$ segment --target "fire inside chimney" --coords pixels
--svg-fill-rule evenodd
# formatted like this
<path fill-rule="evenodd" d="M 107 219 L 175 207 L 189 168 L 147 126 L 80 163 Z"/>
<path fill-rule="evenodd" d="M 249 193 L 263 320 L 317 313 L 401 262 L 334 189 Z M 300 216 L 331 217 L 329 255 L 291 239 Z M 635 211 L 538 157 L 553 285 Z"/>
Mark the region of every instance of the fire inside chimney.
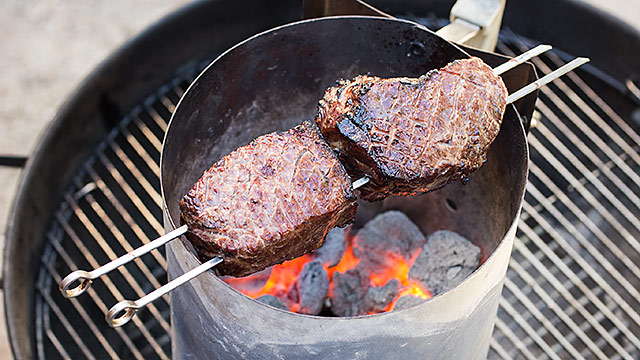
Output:
<path fill-rule="evenodd" d="M 378 215 L 357 231 L 351 226 L 341 229 L 337 228 L 330 231 L 323 245 L 313 253 L 269 268 L 251 276 L 240 278 L 225 277 L 224 281 L 246 295 L 277 308 L 310 315 L 339 316 L 354 316 L 378 313 L 411 307 L 454 287 L 475 270 L 481 263 L 482 254 L 479 248 L 457 233 L 445 230 L 437 231 L 426 237 L 403 212 L 392 210 Z"/>

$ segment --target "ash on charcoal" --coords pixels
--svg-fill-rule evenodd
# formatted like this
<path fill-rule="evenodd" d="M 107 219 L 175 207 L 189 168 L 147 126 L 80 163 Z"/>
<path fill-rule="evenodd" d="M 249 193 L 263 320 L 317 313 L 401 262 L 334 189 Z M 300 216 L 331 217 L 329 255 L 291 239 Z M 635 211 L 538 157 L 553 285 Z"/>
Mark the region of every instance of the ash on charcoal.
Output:
<path fill-rule="evenodd" d="M 325 297 L 329 289 L 329 280 L 328 275 L 320 260 L 317 259 L 304 265 L 297 279 L 296 285 L 300 306 L 299 313 L 312 315 L 316 315 L 320 313 L 323 307 Z"/>
<path fill-rule="evenodd" d="M 476 269 L 480 265 L 481 257 L 481 250 L 464 237 L 452 231 L 441 230 L 433 233 L 428 238 L 421 252 L 415 261 L 409 272 L 409 278 L 418 281 L 434 295 L 442 293 L 456 286 Z"/>
<path fill-rule="evenodd" d="M 411 257 L 412 251 L 423 246 L 426 240 L 426 238 L 415 224 L 403 213 L 399 211 L 392 210 L 378 215 L 367 223 L 364 227 L 360 229 L 356 235 L 356 246 L 354 250 L 355 255 L 361 259 L 377 264 L 384 264 L 389 251 L 402 256 L 408 261 Z"/>
<path fill-rule="evenodd" d="M 381 287 L 372 287 L 368 289 L 364 298 L 364 314 L 372 312 L 382 312 L 386 310 L 389 305 L 397 295 L 399 291 L 400 283 L 397 279 L 392 279 L 383 286 Z"/>
<path fill-rule="evenodd" d="M 265 295 L 258 297 L 256 300 L 267 305 L 269 305 L 276 308 L 284 310 L 289 310 L 287 306 L 285 305 L 283 301 L 276 297 L 271 295 Z"/>
<path fill-rule="evenodd" d="M 410 295 L 407 295 L 400 297 L 396 302 L 393 308 L 393 310 L 400 310 L 413 307 L 418 305 L 422 303 L 426 300 L 416 296 Z"/>
<path fill-rule="evenodd" d="M 315 257 L 328 267 L 332 267 L 337 265 L 343 256 L 347 245 L 347 238 L 352 227 L 348 226 L 344 228 L 335 228 L 330 231 L 329 232 L 322 246 L 313 253 Z"/>
<path fill-rule="evenodd" d="M 333 290 L 331 300 L 332 305 L 331 309 L 334 314 L 338 316 L 354 316 L 362 314 L 364 310 L 364 305 L 363 300 L 367 292 L 369 285 L 369 278 L 363 277 L 357 269 L 352 269 L 342 273 L 335 273 L 333 276 Z"/>

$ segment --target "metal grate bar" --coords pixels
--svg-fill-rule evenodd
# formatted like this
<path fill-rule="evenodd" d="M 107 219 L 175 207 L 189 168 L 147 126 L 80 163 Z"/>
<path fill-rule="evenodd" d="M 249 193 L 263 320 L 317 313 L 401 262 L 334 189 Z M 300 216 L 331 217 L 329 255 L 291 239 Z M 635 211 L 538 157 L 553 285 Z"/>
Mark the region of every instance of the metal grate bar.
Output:
<path fill-rule="evenodd" d="M 611 276 L 617 281 L 631 294 L 637 299 L 640 297 L 636 288 L 628 282 L 627 278 L 620 273 L 612 264 L 595 249 L 591 241 L 584 236 L 561 212 L 542 199 L 542 195 L 537 188 L 528 185 L 527 190 L 534 198 L 538 199 L 545 209 L 558 221 L 562 224 L 565 229 L 579 241 L 581 245 L 593 258 L 598 259 L 600 265 L 604 267 Z M 562 245 L 563 250 L 567 251 L 571 258 L 577 262 L 599 286 L 606 290 L 616 303 L 634 320 L 636 324 L 640 324 L 640 317 L 633 307 L 626 303 L 612 287 L 609 283 L 602 278 L 589 262 L 584 259 L 555 229 L 555 227 L 551 225 L 539 215 L 536 209 L 531 208 L 529 204 L 525 203 L 527 207 L 526 212 L 536 220 L 544 220 L 544 225 L 550 232 L 556 242 Z M 614 243 L 593 224 L 591 220 L 569 199 L 565 199 L 565 195 L 560 192 L 559 198 L 563 200 L 563 204 L 567 205 L 572 212 L 577 215 L 583 223 L 592 228 L 598 238 L 621 260 L 627 265 L 630 261 L 632 269 L 634 265 Z M 541 177 L 544 180 L 548 180 L 544 174 L 536 167 L 532 166 L 530 170 L 534 174 Z"/>
<path fill-rule="evenodd" d="M 162 145 L 161 139 L 158 139 L 153 133 L 149 127 L 137 116 L 133 116 L 133 121 L 138 128 L 149 142 L 152 144 L 155 149 L 159 152 L 161 151 Z M 158 168 L 156 175 L 160 173 Z M 159 161 L 159 157 L 157 160 Z"/>
<path fill-rule="evenodd" d="M 133 219 L 129 212 L 122 204 L 106 185 L 103 180 L 99 177 L 91 167 L 86 166 L 85 169 L 98 188 L 116 209 L 125 221 L 127 226 L 134 232 L 138 239 L 144 244 L 150 243 L 149 237 L 145 235 L 145 234 L 141 228 Z M 167 268 L 166 260 L 159 251 L 152 251 L 151 253 L 154 258 L 163 269 Z M 154 238 L 159 235 L 156 231 L 152 237 Z M 152 226 L 160 224 L 148 224 Z"/>
<path fill-rule="evenodd" d="M 98 157 L 103 165 L 104 165 L 111 176 L 134 204 L 137 209 L 142 212 L 145 219 L 151 224 L 158 233 L 163 233 L 164 229 L 159 221 L 152 213 L 150 206 L 155 204 L 147 204 L 146 202 L 142 201 L 140 197 L 124 179 L 120 172 L 108 158 L 103 153 L 98 153 Z"/>
<path fill-rule="evenodd" d="M 503 310 L 513 318 L 531 338 L 537 344 L 553 359 L 561 360 L 551 349 L 548 345 L 530 325 L 527 321 L 523 319 L 521 315 L 515 310 L 511 304 L 503 299 L 501 299 L 500 304 Z"/>
<path fill-rule="evenodd" d="M 617 145 L 622 147 L 627 154 L 633 158 L 636 164 L 640 164 L 640 157 L 624 139 L 595 111 L 570 87 L 566 83 L 566 81 L 561 78 L 553 82 L 558 87 L 561 93 L 567 96 L 580 110 L 612 139 Z M 635 143 L 634 145 L 640 143 L 640 136 L 586 83 L 575 73 L 570 73 L 563 79 L 568 79 L 572 81 L 592 100 L 607 114 L 614 123 L 620 127 L 622 133 L 632 138 Z M 588 133 L 589 138 L 593 139 L 602 140 L 567 107 L 564 108 L 569 111 L 563 111 L 569 120 L 576 121 L 581 125 L 579 129 L 584 132 Z M 546 73 L 552 72 L 551 68 L 547 66 L 541 58 L 534 58 L 530 60 L 543 72 Z M 557 56 L 551 52 L 546 55 L 558 66 L 564 62 Z M 524 41 L 514 43 L 520 51 L 529 50 Z M 554 98 L 558 98 L 553 92 L 551 88 L 543 88 L 540 89 L 546 94 L 551 94 Z M 632 171 L 628 171 L 632 178 L 639 180 L 638 174 Z M 502 45 L 499 50 L 503 51 L 505 50 L 512 53 L 506 46 Z M 603 150 L 610 150 L 609 146 L 603 143 Z M 612 160 L 618 156 L 614 154 Z"/>
<path fill-rule="evenodd" d="M 518 341 L 520 344 L 517 345 L 517 347 L 521 347 L 526 348 L 527 346 L 528 339 L 524 339 L 520 336 L 516 335 L 515 331 L 520 330 L 516 327 L 507 325 L 507 324 L 514 325 L 513 318 L 509 317 L 507 322 L 497 318 L 497 322 L 502 322 L 503 327 L 500 331 L 503 335 L 502 340 L 507 340 L 513 345 L 510 347 L 516 346 L 514 341 Z M 508 315 L 504 310 L 500 308 L 501 311 L 508 316 Z"/>
<path fill-rule="evenodd" d="M 532 287 L 533 291 L 545 302 L 545 307 L 554 312 L 558 321 L 562 321 L 581 341 L 584 345 L 594 353 L 599 358 L 604 359 L 608 358 L 606 356 L 584 332 L 580 330 L 579 326 L 573 321 L 569 315 L 564 312 L 562 307 L 556 303 L 553 297 L 537 285 L 536 280 L 527 273 L 525 269 L 520 266 L 517 262 L 511 262 L 510 265 L 514 272 Z M 531 256 L 531 254 L 527 252 L 522 254 Z M 516 249 L 521 252 L 520 248 Z M 519 241 L 515 243 L 519 245 Z"/>
<path fill-rule="evenodd" d="M 523 343 L 519 338 L 517 338 L 505 323 L 499 319 L 496 322 L 495 327 L 501 331 L 507 339 L 509 339 L 520 352 L 523 357 L 528 359 L 533 360 L 537 359 Z"/>
<path fill-rule="evenodd" d="M 117 157 L 123 164 L 126 169 L 131 172 L 133 176 L 151 198 L 159 208 L 162 204 L 162 200 L 160 195 L 158 192 L 144 175 L 140 171 L 134 164 L 126 153 L 122 149 L 117 143 L 113 142 L 109 142 L 109 145 L 115 153 Z"/>
<path fill-rule="evenodd" d="M 551 274 L 547 267 L 534 256 L 521 242 L 517 241 L 514 245 L 524 256 L 529 258 L 531 264 L 558 293 L 570 304 L 572 308 L 576 309 L 586 321 L 590 323 L 595 330 L 613 347 L 619 352 L 625 354 L 630 358 L 628 354 L 611 336 L 599 323 L 595 322 L 593 318 L 586 308 L 576 300 L 574 296 Z M 602 359 L 608 358 L 594 342 L 576 324 L 553 299 L 549 298 L 546 302 L 550 308 L 556 307 L 558 316 L 569 325 L 572 329 L 589 348 Z M 535 285 L 535 281 L 530 277 L 518 263 L 512 261 L 510 265 L 523 279 L 527 279 L 535 292 L 541 297 L 546 296 L 540 287 Z M 530 240 L 531 240 L 543 251 L 545 251 L 545 246 L 540 244 L 542 241 L 534 231 L 525 223 L 521 223 L 520 227 Z M 561 266 L 566 266 L 561 261 L 556 265 Z M 566 275 L 571 276 L 570 271 Z"/>
<path fill-rule="evenodd" d="M 118 256 L 110 246 L 108 242 L 94 224 L 88 217 L 84 210 L 80 207 L 78 205 L 72 197 L 67 195 L 65 199 L 73 211 L 75 216 L 80 220 L 83 226 L 89 231 L 91 235 L 110 260 L 116 259 Z M 117 269 L 124 277 L 128 283 L 135 292 L 137 296 L 141 297 L 145 295 L 145 292 L 125 265 Z M 169 325 L 160 313 L 156 305 L 152 303 L 147 306 L 148 309 L 161 325 L 167 329 L 169 329 Z M 149 282 L 153 278 L 153 283 L 157 288 L 160 285 L 154 277 L 149 276 L 150 272 L 146 266 L 141 270 Z M 117 240 L 122 241 L 125 239 L 121 236 Z M 135 263 L 140 267 L 141 262 L 137 261 Z M 119 300 L 124 299 L 123 295 Z M 131 248 L 128 243 L 127 247 Z"/>
<path fill-rule="evenodd" d="M 59 321 L 63 324 L 65 329 L 68 331 L 70 336 L 74 342 L 79 348 L 87 359 L 95 359 L 93 354 L 86 345 L 85 343 L 66 318 L 63 313 L 57 305 L 51 298 L 50 294 L 46 291 L 40 291 L 41 294 L 45 300 L 47 304 L 56 316 Z"/>
<path fill-rule="evenodd" d="M 578 205 L 562 192 L 544 172 L 533 163 L 530 169 L 532 174 L 552 190 L 557 192 L 557 198 L 563 205 L 568 207 L 572 214 L 577 216 L 580 222 L 589 228 L 590 232 L 596 236 L 602 243 L 620 259 L 624 260 L 625 264 L 632 268 L 636 266 L 611 240 L 580 208 Z M 544 196 L 535 187 L 530 186 L 529 190 L 535 192 L 537 198 L 540 202 L 539 206 L 534 208 L 535 212 L 545 209 L 555 215 L 558 214 L 563 215 L 557 220 L 562 220 L 563 224 L 567 229 L 572 229 L 571 233 L 584 240 L 585 246 L 592 250 L 592 254 L 599 254 L 598 250 L 594 249 L 586 239 L 580 233 L 576 228 L 562 213 L 553 206 L 550 200 L 545 201 Z M 609 218 L 614 217 L 598 202 L 591 196 L 593 195 L 581 186 L 576 189 L 586 195 L 585 199 L 598 210 L 602 210 L 598 213 Z M 630 235 L 614 218 L 611 224 L 616 231 L 622 235 Z M 616 270 L 613 266 L 609 266 L 607 270 L 616 272 Z"/>
<path fill-rule="evenodd" d="M 164 105 L 164 106 L 169 113 L 172 114 L 175 109 L 175 104 L 166 96 L 161 96 L 159 99 L 161 104 Z"/>
<path fill-rule="evenodd" d="M 47 308 L 44 311 L 46 315 L 44 319 L 44 322 L 47 329 L 46 333 L 47 337 L 52 343 L 60 355 L 65 359 L 71 359 L 71 358 L 62 345 L 55 334 L 51 329 L 50 320 L 50 313 L 51 313 L 49 305 L 46 303 L 42 305 Z"/>
<path fill-rule="evenodd" d="M 86 323 L 91 331 L 90 333 L 94 336 L 107 352 L 112 359 L 117 359 L 118 357 L 114 350 L 95 324 L 91 319 L 91 318 L 85 310 L 79 303 L 77 300 L 71 301 L 72 305 Z M 55 283 L 59 283 L 62 278 L 53 268 L 50 261 L 43 261 L 43 263 L 55 282 Z M 51 298 L 49 294 L 45 294 L 46 291 L 43 291 L 43 288 L 39 288 L 40 292 L 47 303 L 51 303 Z M 63 314 L 64 319 L 63 324 L 66 326 L 69 322 Z M 74 329 L 72 329 L 67 329 L 68 332 Z M 86 340 L 82 340 L 83 344 Z"/>
<path fill-rule="evenodd" d="M 161 143 L 170 113 L 175 107 L 171 101 L 172 94 L 177 94 L 176 102 L 184 91 L 181 87 L 189 84 L 179 77 L 172 86 L 160 89 L 170 95 L 157 94 L 144 101 L 147 106 L 137 108 L 113 130 L 83 167 L 84 172 L 76 177 L 75 184 L 55 216 L 54 227 L 49 231 L 47 252 L 54 255 L 41 273 L 40 279 L 48 279 L 40 291 L 49 295 L 57 289 L 50 282 L 60 282 L 60 274 L 52 265 L 55 258 L 60 257 L 69 269 L 76 270 L 78 261 L 69 255 L 61 243 L 67 239 L 84 258 L 79 263 L 87 261 L 90 267 L 98 267 L 98 261 L 87 246 L 99 247 L 110 259 L 115 257 L 115 251 L 108 245 L 111 240 L 126 251 L 130 251 L 133 247 L 122 231 L 131 232 L 141 243 L 148 243 L 149 239 L 145 232 L 153 236 L 164 231 L 159 221 L 161 196 L 155 184 L 159 184 L 159 158 Z M 143 314 L 136 318 L 128 329 L 106 330 L 116 332 L 122 342 L 130 352 L 128 356 L 143 360 L 151 355 L 163 359 L 170 358 L 161 347 L 171 342 L 168 311 L 160 312 L 152 303 L 150 310 L 151 317 L 145 322 Z M 37 333 L 39 341 L 38 352 L 41 357 L 46 357 L 47 348 L 42 346 L 43 335 L 63 359 L 71 357 L 55 333 L 61 329 L 52 329 L 47 320 L 51 310 L 45 298 L 37 308 L 37 312 L 42 314 Z M 106 275 L 99 284 L 89 289 L 87 298 L 103 313 L 109 311 L 103 299 L 123 299 L 115 280 Z M 137 260 L 136 277 L 125 268 L 115 275 L 118 279 L 123 276 L 124 284 L 128 284 L 138 295 L 144 294 L 139 282 L 156 287 L 160 284 L 151 270 L 143 260 Z M 118 353 L 104 336 L 100 326 L 92 321 L 82 302 L 73 300 L 72 305 L 81 320 L 88 326 L 89 331 L 105 349 L 105 355 L 116 359 Z M 156 276 L 166 276 L 166 260 L 161 252 L 155 251 L 152 256 L 158 265 L 155 272 Z M 86 246 L 74 229 L 89 232 Z M 97 355 L 99 349 L 86 347 L 81 357 L 90 357 L 86 350 L 95 350 Z M 128 182 L 127 177 L 137 183 L 143 191 L 134 190 L 136 184 Z M 75 215 L 73 225 L 63 213 Z M 163 297 L 161 305 L 168 308 L 168 304 Z M 85 201 L 90 213 L 84 213 Z M 110 218 L 114 213 L 119 218 Z M 59 334 L 65 339 L 69 335 Z M 82 206 L 77 203 L 82 198 Z M 102 234 L 110 234 L 106 239 Z"/>
<path fill-rule="evenodd" d="M 122 133 L 126 138 L 129 144 L 133 147 L 137 154 L 145 163 L 151 172 L 155 174 L 160 174 L 160 169 L 158 163 L 152 159 L 148 152 L 144 148 L 132 134 L 127 129 L 123 127 L 121 130 Z M 149 138 L 155 139 L 158 143 L 158 139 L 153 136 Z"/>
<path fill-rule="evenodd" d="M 611 224 L 615 230 L 625 238 L 631 238 L 633 237 L 601 203 L 596 200 L 592 193 L 581 184 L 555 159 L 547 158 L 552 164 L 589 203 L 597 210 L 599 214 Z M 621 284 L 632 294 L 636 293 L 640 297 L 637 290 L 608 262 L 606 258 L 602 258 L 602 263 L 611 274 L 615 274 L 615 279 Z M 613 242 L 606 240 L 606 236 L 603 236 L 602 242 L 617 255 L 617 258 L 621 260 L 632 269 L 636 266 Z M 537 139 L 532 137 L 529 143 L 544 156 L 552 154 L 541 146 Z M 533 163 L 530 168 L 531 172 L 542 178 L 546 177 Z M 567 198 L 563 204 L 577 210 L 578 208 L 574 203 Z M 585 238 L 583 246 L 588 249 L 593 249 L 593 253 L 598 253 Z M 549 205 L 547 209 L 555 214 L 562 214 L 562 212 Z M 564 194 L 558 192 L 558 197 L 564 197 Z M 548 187 L 553 183 L 546 183 Z M 565 218 L 562 215 L 557 219 Z M 603 257 L 595 255 L 595 258 Z M 578 230 L 573 233 L 579 234 Z M 635 320 L 640 317 L 634 316 Z M 574 226 L 566 224 L 572 228 Z M 577 213 L 583 213 L 578 210 Z M 636 320 L 638 324 L 640 321 Z"/>
<path fill-rule="evenodd" d="M 61 245 L 52 235 L 49 235 L 52 241 L 53 246 L 64 262 L 71 270 L 77 270 L 77 267 L 65 249 Z M 145 359 L 139 351 L 138 351 L 128 333 L 121 328 L 116 329 L 116 331 L 119 336 L 137 359 Z M 90 288 L 86 291 L 89 296 L 103 313 L 108 313 L 108 308 L 98 294 L 95 289 Z M 55 277 L 55 282 L 59 283 L 61 279 L 60 275 L 54 268 L 49 266 L 47 271 Z M 95 327 L 99 327 L 90 319 L 86 320 L 91 328 Z M 100 331 L 94 332 L 94 336 L 103 336 Z M 73 301 L 74 305 L 75 306 L 79 305 L 80 301 Z M 85 313 L 84 308 L 81 312 Z"/>
<path fill-rule="evenodd" d="M 577 350 L 562 334 L 539 310 L 540 306 L 538 305 L 534 305 L 531 301 L 511 279 L 512 278 L 505 278 L 505 287 L 512 293 L 513 293 L 518 300 L 526 309 L 530 311 L 534 318 L 542 324 L 544 329 L 548 331 L 573 357 L 578 358 L 579 354 Z M 552 356 L 556 355 L 557 350 L 552 350 L 546 352 Z M 500 305 L 504 307 L 502 303 L 509 303 L 503 298 Z"/>
<path fill-rule="evenodd" d="M 100 204 L 94 198 L 91 194 L 87 194 L 85 198 L 95 212 L 118 242 L 126 252 L 130 252 L 134 250 L 130 243 L 126 241 L 125 237 L 116 225 L 106 213 Z M 152 275 L 152 272 L 143 261 L 135 261 L 135 263 L 145 275 L 145 278 L 155 287 L 160 287 L 161 285 L 159 281 Z M 113 255 L 117 257 L 115 252 L 110 251 L 109 256 Z M 164 321 L 167 330 L 169 329 L 168 324 Z"/>
<path fill-rule="evenodd" d="M 559 96 L 554 93 L 552 89 L 543 88 L 542 93 L 549 98 L 554 106 L 555 106 L 576 125 L 578 129 L 594 143 L 598 150 L 602 151 L 607 157 L 609 162 L 615 163 L 624 173 L 627 177 L 637 185 L 640 185 L 640 178 L 623 160 L 620 155 L 615 153 L 605 142 L 590 129 L 586 123 L 561 100 Z M 569 137 L 569 140 L 583 153 L 589 156 L 589 160 L 595 163 L 598 168 L 604 166 L 605 162 L 591 150 L 591 148 L 586 144 L 560 120 L 558 119 L 552 124 L 559 129 L 563 135 Z M 615 180 L 615 184 L 623 189 L 628 189 L 625 183 L 616 175 L 609 171 L 604 173 L 612 180 Z M 545 115 L 553 112 L 544 102 L 539 102 L 538 106 Z M 633 151 L 631 147 L 627 145 L 623 154 L 633 159 L 634 157 L 627 151 Z M 584 108 L 580 110 L 586 111 L 591 108 Z M 602 170 L 610 170 L 608 167 Z M 617 144 L 627 144 L 621 142 Z M 634 195 L 634 193 L 626 195 Z"/>
<path fill-rule="evenodd" d="M 640 163 L 640 157 L 635 150 L 637 144 L 640 144 L 640 135 L 621 117 L 610 107 L 608 103 L 604 100 L 582 79 L 574 73 L 567 73 L 567 78 L 574 82 L 596 106 L 608 116 L 610 120 L 620 128 L 620 132 L 616 131 L 609 126 L 609 122 L 604 120 L 594 112 L 592 118 L 597 121 L 597 125 L 606 131 L 610 135 L 615 142 L 626 144 L 617 133 L 623 133 L 631 139 L 632 150 L 627 149 L 627 155 L 634 156 L 636 163 Z M 584 108 L 589 108 L 579 96 L 572 92 L 567 93 L 573 102 Z M 556 64 L 561 61 L 558 56 L 552 53 L 548 54 L 550 60 Z"/>
<path fill-rule="evenodd" d="M 580 278 L 579 279 L 556 254 L 547 250 L 539 237 L 536 234 L 535 237 L 528 236 L 529 239 L 533 241 L 558 268 L 562 269 L 564 275 L 568 277 L 573 285 L 580 289 L 598 309 L 600 311 L 605 315 L 617 326 L 629 334 L 628 337 L 634 344 L 638 344 L 639 341 L 627 327 L 627 326 L 619 321 L 618 317 L 613 314 L 609 308 L 604 304 L 601 301 Z M 552 226 L 541 217 L 536 219 L 541 221 L 539 223 L 550 233 L 554 235 L 555 231 Z M 622 308 L 629 305 L 621 299 L 620 300 L 622 304 L 618 304 Z M 526 210 L 527 212 L 531 210 L 527 204 L 525 204 Z M 574 260 L 581 257 L 577 254 L 571 254 L 575 255 Z M 587 320 L 591 319 L 593 316 L 588 316 Z M 560 239 L 556 238 L 555 241 L 563 241 Z M 583 306 L 576 308 L 579 309 Z"/>
<path fill-rule="evenodd" d="M 494 351 L 495 353 L 496 354 L 492 354 L 490 351 L 488 358 L 495 358 L 491 355 L 497 355 L 499 359 L 512 359 L 512 358 L 505 349 L 495 338 L 494 336 L 490 341 L 490 349 Z"/>
<path fill-rule="evenodd" d="M 84 246 L 82 242 L 71 226 L 58 214 L 57 219 L 67 235 L 71 238 L 74 244 L 81 252 L 89 262 L 90 266 L 97 268 L 99 264 L 88 249 Z M 164 353 L 159 345 L 138 317 L 134 317 L 133 321 L 137 328 L 149 343 L 154 344 L 154 348 L 158 349 L 158 355 L 162 358 L 169 359 Z M 113 295 L 118 299 L 124 299 L 124 297 L 112 281 L 109 276 L 105 276 L 101 279 Z M 141 290 L 138 284 L 132 286 L 131 282 L 135 282 L 126 268 L 121 267 L 118 271 L 125 276 L 125 280 L 133 287 L 135 286 L 139 290 Z M 151 304 L 147 307 L 154 317 L 159 317 L 159 313 L 155 305 Z M 115 258 L 115 255 L 110 258 Z"/>
<path fill-rule="evenodd" d="M 549 98 L 553 104 L 561 110 L 563 115 L 576 124 L 578 129 L 584 133 L 601 150 L 609 157 L 609 161 L 613 162 L 620 167 L 630 179 L 640 185 L 640 176 L 632 171 L 624 161 L 599 137 L 581 119 L 574 111 L 557 96 L 551 87 L 542 87 L 541 92 Z M 543 101 L 538 101 L 537 106 L 545 115 L 550 115 L 553 125 L 559 127 L 560 132 L 570 138 L 571 144 L 587 155 L 590 160 L 608 176 L 634 204 L 640 204 L 640 199 L 610 169 L 606 167 L 599 157 L 570 130 L 562 122 Z M 640 164 L 640 159 L 630 146 L 621 138 L 578 96 L 571 89 L 561 78 L 553 83 L 560 88 L 564 94 L 569 94 L 574 103 L 591 118 L 600 121 L 596 124 L 606 131 L 608 136 L 611 136 L 616 143 L 624 147 L 626 154 L 637 160 L 636 163 Z M 552 136 L 551 143 L 561 148 L 559 153 L 571 158 L 570 163 L 574 165 L 583 165 L 582 161 L 577 163 L 577 158 L 572 156 L 572 152 L 564 146 L 560 140 L 556 137 L 541 124 L 535 129 L 541 131 L 546 130 L 543 137 Z M 625 208 L 602 184 L 594 183 L 603 194 L 618 208 Z M 539 59 L 531 59 L 535 64 L 546 73 L 552 70 Z M 588 179 L 597 178 L 585 167 L 580 169 Z M 621 210 L 622 214 L 626 216 L 627 212 Z M 635 133 L 629 128 L 631 134 Z"/>
<path fill-rule="evenodd" d="M 159 126 L 163 133 L 165 133 L 168 125 L 168 120 L 165 120 L 153 107 L 149 106 L 145 108 L 146 113 L 148 113 L 158 126 Z"/>
<path fill-rule="evenodd" d="M 622 129 L 617 131 L 610 126 L 608 121 L 606 121 L 574 91 L 562 80 L 554 83 L 559 89 L 561 93 L 565 95 L 592 121 L 610 137 L 616 145 L 621 147 L 624 151 L 636 164 L 640 164 L 640 155 L 632 148 L 640 142 L 640 136 L 612 109 L 597 94 L 597 93 L 574 73 L 569 73 L 566 79 L 573 81 L 592 101 L 596 101 L 601 110 L 605 111 L 611 120 Z M 572 111 L 567 107 L 567 111 L 562 112 L 568 116 L 568 119 L 579 125 L 578 129 L 591 139 L 598 141 L 598 145 L 607 153 L 612 161 L 616 162 L 636 184 L 640 184 L 640 174 L 631 170 L 623 163 L 619 163 L 619 155 L 614 153 L 608 145 L 588 126 Z M 546 72 L 552 70 L 539 60 L 535 58 L 534 62 L 539 68 Z M 635 144 L 630 144 L 618 134 L 621 132 L 635 141 Z M 549 54 L 549 58 L 558 65 L 561 61 L 557 55 Z M 545 92 L 552 92 L 549 88 Z M 554 92 L 553 97 L 557 97 Z"/>
<path fill-rule="evenodd" d="M 585 166 L 583 162 L 578 159 L 548 128 L 541 123 L 535 130 L 540 132 L 543 137 L 549 140 L 558 151 L 558 155 L 562 154 L 562 156 L 580 172 L 588 182 L 595 186 L 599 193 L 601 193 L 632 225 L 635 229 L 640 230 L 640 226 L 638 225 L 636 219 L 631 214 L 635 213 L 625 205 Z M 622 193 L 627 193 L 627 197 L 635 204 L 640 204 L 640 199 L 634 194 L 628 195 L 633 192 L 626 186 L 619 187 Z M 553 159 L 546 159 L 550 162 L 553 162 L 559 165 L 557 169 L 568 173 L 571 177 L 575 178 L 567 168 L 562 164 L 558 158 L 554 157 Z M 620 181 L 609 169 L 603 167 L 599 170 L 608 175 L 613 175 L 613 178 L 609 178 L 615 185 L 619 185 Z M 538 141 L 537 137 L 532 137 L 530 142 L 536 150 L 541 150 L 538 148 L 543 146 Z M 632 236 L 626 239 L 634 248 L 639 248 L 638 242 Z M 539 108 L 548 111 L 544 104 L 539 104 Z M 596 156 L 590 152 L 589 155 Z"/>

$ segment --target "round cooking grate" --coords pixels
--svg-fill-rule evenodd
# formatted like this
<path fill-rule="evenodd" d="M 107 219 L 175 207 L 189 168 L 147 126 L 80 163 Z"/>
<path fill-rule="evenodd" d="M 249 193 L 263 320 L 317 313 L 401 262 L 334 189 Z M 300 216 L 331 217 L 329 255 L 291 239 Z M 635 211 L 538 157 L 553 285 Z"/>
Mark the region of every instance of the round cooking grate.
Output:
<path fill-rule="evenodd" d="M 529 136 L 532 161 L 526 198 L 489 354 L 491 358 L 639 358 L 640 354 L 640 215 L 640 137 L 637 126 L 627 121 L 636 105 L 618 85 L 592 67 L 569 75 L 542 90 Z M 119 300 L 138 298 L 166 281 L 164 251 L 156 251 L 96 281 L 86 295 L 73 300 L 63 299 L 57 287 L 61 277 L 78 268 L 91 269 L 149 241 L 163 232 L 159 178 L 159 158 L 162 138 L 172 111 L 180 97 L 201 67 L 193 66 L 176 74 L 175 78 L 124 117 L 84 164 L 65 194 L 48 232 L 36 284 L 35 328 L 37 340 L 37 356 L 42 359 L 67 358 L 170 358 L 169 297 L 162 298 L 141 311 L 132 323 L 118 329 L 110 329 L 103 320 L 107 309 Z M 497 50 L 507 55 L 519 53 L 537 44 L 504 30 Z M 548 73 L 571 58 L 560 51 L 553 51 L 533 61 L 540 73 Z M 427 24 L 437 29 L 440 21 L 430 19 Z"/>

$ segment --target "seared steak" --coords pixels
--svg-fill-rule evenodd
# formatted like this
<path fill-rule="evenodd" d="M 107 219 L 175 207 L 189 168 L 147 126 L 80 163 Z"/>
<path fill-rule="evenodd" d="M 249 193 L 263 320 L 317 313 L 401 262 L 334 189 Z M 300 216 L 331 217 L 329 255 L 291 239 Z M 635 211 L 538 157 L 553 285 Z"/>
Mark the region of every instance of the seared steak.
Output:
<path fill-rule="evenodd" d="M 219 256 L 225 260 L 215 268 L 220 275 L 244 276 L 281 262 L 298 257 L 319 248 L 330 229 L 351 222 L 355 215 L 356 205 L 350 178 L 313 123 L 307 122 L 285 132 L 276 132 L 261 136 L 245 146 L 239 148 L 224 157 L 207 170 L 180 202 L 181 223 L 188 225 L 187 237 L 203 259 Z"/>
<path fill-rule="evenodd" d="M 370 76 L 359 76 L 351 80 L 343 81 L 328 89 L 319 104 L 316 121 L 329 144 L 338 150 L 340 158 L 351 177 L 357 179 L 365 175 L 371 179 L 367 184 L 358 189 L 362 198 L 370 201 L 379 200 L 391 195 L 411 195 L 435 190 L 454 180 L 466 181 L 467 175 L 481 166 L 485 160 L 489 146 L 498 134 L 506 105 L 507 89 L 499 76 L 494 75 L 492 69 L 478 58 L 452 61 L 443 68 L 432 71 L 418 78 L 394 78 L 386 79 Z"/>

